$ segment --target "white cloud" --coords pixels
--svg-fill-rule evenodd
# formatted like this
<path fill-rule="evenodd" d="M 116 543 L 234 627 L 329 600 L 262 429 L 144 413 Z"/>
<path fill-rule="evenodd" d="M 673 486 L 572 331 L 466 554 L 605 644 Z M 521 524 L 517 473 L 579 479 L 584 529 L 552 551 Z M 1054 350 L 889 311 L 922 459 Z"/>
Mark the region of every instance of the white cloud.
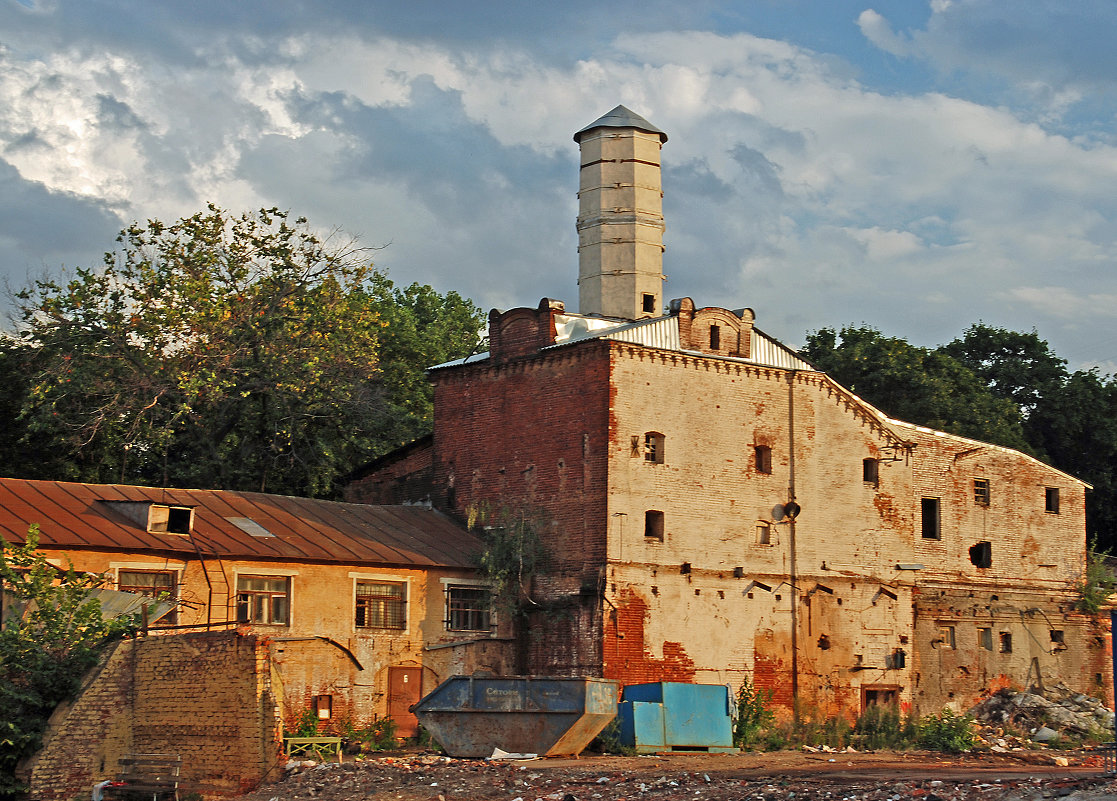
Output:
<path fill-rule="evenodd" d="M 910 53 L 910 43 L 895 33 L 885 18 L 873 9 L 866 9 L 858 16 L 857 23 L 863 35 L 878 48 L 897 56 L 904 56 Z"/>

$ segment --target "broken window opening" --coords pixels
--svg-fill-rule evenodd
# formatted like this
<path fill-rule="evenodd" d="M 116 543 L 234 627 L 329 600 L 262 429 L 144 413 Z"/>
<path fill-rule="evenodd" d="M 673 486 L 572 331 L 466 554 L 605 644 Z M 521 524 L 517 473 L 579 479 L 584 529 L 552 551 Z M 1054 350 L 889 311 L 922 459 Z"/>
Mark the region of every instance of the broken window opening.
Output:
<path fill-rule="evenodd" d="M 863 711 L 873 706 L 882 707 L 894 707 L 899 705 L 899 686 L 864 686 L 862 689 L 862 707 Z"/>
<path fill-rule="evenodd" d="M 973 481 L 974 500 L 977 505 L 989 507 L 991 499 L 991 489 L 989 479 L 975 478 Z"/>
<path fill-rule="evenodd" d="M 932 539 L 937 540 L 941 539 L 940 502 L 938 498 L 925 498 L 921 499 L 921 531 L 923 539 Z"/>
<path fill-rule="evenodd" d="M 332 695 L 319 695 L 314 697 L 314 706 L 319 720 L 329 720 L 332 716 Z"/>
<path fill-rule="evenodd" d="M 992 629 L 988 628 L 978 628 L 978 643 L 980 648 L 984 650 L 991 651 L 993 650 L 993 646 Z"/>
<path fill-rule="evenodd" d="M 1057 651 L 1066 650 L 1064 630 L 1056 630 L 1052 629 L 1050 632 L 1050 640 L 1052 644 L 1052 651 Z"/>
<path fill-rule="evenodd" d="M 402 630 L 406 628 L 406 601 L 405 584 L 396 582 L 386 583 L 367 581 L 358 581 L 356 585 L 355 624 L 357 628 L 377 628 Z"/>
<path fill-rule="evenodd" d="M 117 578 L 117 589 L 122 592 L 126 592 L 176 604 L 176 608 L 160 618 L 154 625 L 172 625 L 178 623 L 176 572 L 170 571 L 119 570 Z"/>
<path fill-rule="evenodd" d="M 446 624 L 447 630 L 458 631 L 490 632 L 491 627 L 491 592 L 488 587 L 453 585 L 448 585 L 446 589 L 446 605 L 447 611 Z"/>
<path fill-rule="evenodd" d="M 771 525 L 767 522 L 761 521 L 756 524 L 756 541 L 758 545 L 772 545 L 772 532 Z"/>
<path fill-rule="evenodd" d="M 771 448 L 764 445 L 754 445 L 755 464 L 755 468 L 758 473 L 767 474 L 771 474 L 772 470 L 772 457 Z"/>
<path fill-rule="evenodd" d="M 721 346 L 720 339 L 720 326 L 716 325 L 711 325 L 709 330 L 710 346 L 711 350 L 719 350 Z"/>
<path fill-rule="evenodd" d="M 192 507 L 174 506 L 159 504 L 152 504 L 148 511 L 148 531 L 152 533 L 162 533 L 182 535 L 189 535 L 191 531 L 194 511 Z"/>
<path fill-rule="evenodd" d="M 660 542 L 664 542 L 664 512 L 656 510 L 647 510 L 645 513 L 645 530 L 644 535 L 646 540 L 652 540 Z"/>
<path fill-rule="evenodd" d="M 1052 514 L 1059 514 L 1059 488 L 1047 487 L 1045 490 L 1045 512 Z"/>
<path fill-rule="evenodd" d="M 969 555 L 971 563 L 979 568 L 987 568 L 991 567 L 991 542 L 983 541 L 976 544 L 969 549 Z"/>
<path fill-rule="evenodd" d="M 287 625 L 289 621 L 289 577 L 282 577 L 247 575 L 239 575 L 237 579 L 237 622 L 270 625 Z"/>
<path fill-rule="evenodd" d="M 879 461 L 874 458 L 867 458 L 863 460 L 863 481 L 867 484 L 877 485 L 879 481 Z"/>
<path fill-rule="evenodd" d="M 897 648 L 885 657 L 885 668 L 889 670 L 899 670 L 905 668 L 906 664 L 906 652 L 902 649 Z"/>
<path fill-rule="evenodd" d="M 656 313 L 656 303 L 654 294 L 646 293 L 642 293 L 642 311 L 645 313 Z"/>
<path fill-rule="evenodd" d="M 1000 632 L 999 636 L 1000 646 L 1000 653 L 1012 653 L 1012 635 L 1008 632 Z"/>
<path fill-rule="evenodd" d="M 656 432 L 647 432 L 644 436 L 644 457 L 645 461 L 658 464 L 664 463 L 664 455 L 665 437 L 662 433 Z"/>

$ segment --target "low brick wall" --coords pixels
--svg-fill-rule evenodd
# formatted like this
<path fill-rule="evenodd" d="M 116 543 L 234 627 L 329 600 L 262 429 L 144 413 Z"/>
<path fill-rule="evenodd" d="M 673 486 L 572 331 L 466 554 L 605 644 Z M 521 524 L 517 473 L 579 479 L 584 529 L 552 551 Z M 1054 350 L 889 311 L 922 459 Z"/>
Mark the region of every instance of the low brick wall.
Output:
<path fill-rule="evenodd" d="M 176 753 L 182 756 L 182 794 L 196 792 L 206 796 L 230 795 L 252 790 L 264 780 L 277 774 L 280 755 L 281 729 L 271 685 L 267 646 L 254 636 L 242 636 L 233 631 L 147 637 L 118 643 L 87 678 L 83 691 L 74 702 L 55 711 L 40 752 L 27 764 L 32 800 L 55 801 L 89 797 L 93 783 L 116 776 L 119 759 L 129 753 Z"/>

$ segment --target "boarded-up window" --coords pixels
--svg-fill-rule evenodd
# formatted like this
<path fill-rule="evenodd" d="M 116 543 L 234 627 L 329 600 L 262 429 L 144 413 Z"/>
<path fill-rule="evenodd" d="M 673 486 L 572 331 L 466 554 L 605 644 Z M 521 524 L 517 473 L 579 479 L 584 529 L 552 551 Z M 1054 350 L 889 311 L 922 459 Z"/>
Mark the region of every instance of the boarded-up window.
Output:
<path fill-rule="evenodd" d="M 974 499 L 976 504 L 983 506 L 989 506 L 991 501 L 991 489 L 989 479 L 975 478 L 973 481 Z"/>
<path fill-rule="evenodd" d="M 402 630 L 406 628 L 406 586 L 402 583 L 388 582 L 358 581 L 356 585 L 356 598 L 355 619 L 357 628 L 377 628 Z"/>
<path fill-rule="evenodd" d="M 993 650 L 993 645 L 992 630 L 989 628 L 978 628 L 978 643 L 980 648 L 984 650 L 991 651 Z"/>
<path fill-rule="evenodd" d="M 956 649 L 955 626 L 948 623 L 938 623 L 938 629 L 939 631 L 936 643 L 940 648 L 947 649 Z"/>
<path fill-rule="evenodd" d="M 760 545 L 773 545 L 772 534 L 772 527 L 767 521 L 759 521 L 756 527 L 756 542 Z"/>

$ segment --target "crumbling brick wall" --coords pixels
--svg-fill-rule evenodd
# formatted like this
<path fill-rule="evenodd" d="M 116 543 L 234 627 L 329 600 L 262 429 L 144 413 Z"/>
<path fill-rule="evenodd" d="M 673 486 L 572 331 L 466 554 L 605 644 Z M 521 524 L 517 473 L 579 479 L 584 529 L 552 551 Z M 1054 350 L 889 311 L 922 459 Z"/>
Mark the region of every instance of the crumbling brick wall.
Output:
<path fill-rule="evenodd" d="M 267 646 L 254 636 L 240 636 L 235 631 L 152 637 L 119 642 L 88 677 L 79 698 L 54 713 L 41 750 L 26 767 L 33 798 L 48 801 L 87 797 L 93 784 L 117 775 L 120 757 L 133 753 L 179 754 L 182 758 L 182 790 L 209 796 L 238 794 L 253 789 L 276 770 L 280 756 L 280 729 L 275 704 L 271 694 Z"/>

